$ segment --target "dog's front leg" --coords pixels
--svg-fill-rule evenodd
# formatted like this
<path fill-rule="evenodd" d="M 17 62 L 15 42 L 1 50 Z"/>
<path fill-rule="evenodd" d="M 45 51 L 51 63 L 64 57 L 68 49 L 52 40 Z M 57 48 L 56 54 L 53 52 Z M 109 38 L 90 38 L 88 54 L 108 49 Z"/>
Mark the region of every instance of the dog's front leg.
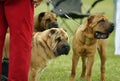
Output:
<path fill-rule="evenodd" d="M 72 59 L 72 66 L 71 75 L 69 81 L 74 81 L 74 80 L 76 73 L 77 63 L 78 65 L 79 56 L 74 53 Z"/>
<path fill-rule="evenodd" d="M 82 57 L 82 72 L 80 78 L 81 76 L 81 78 L 86 76 L 86 65 L 87 57 Z"/>
<path fill-rule="evenodd" d="M 33 68 L 34 69 L 30 69 L 29 74 L 29 80 L 27 81 L 40 81 L 40 76 L 41 70 L 39 70 L 39 71 Z"/>
<path fill-rule="evenodd" d="M 101 76 L 100 81 L 105 81 L 105 65 L 106 59 L 106 55 L 100 55 L 101 59 Z"/>
<path fill-rule="evenodd" d="M 36 71 L 35 70 L 30 68 L 29 74 L 28 77 L 28 81 L 35 81 Z"/>
<path fill-rule="evenodd" d="M 36 74 L 35 79 L 35 81 L 40 81 L 40 79 L 41 71 L 40 71 Z"/>
<path fill-rule="evenodd" d="M 100 67 L 101 71 L 101 76 L 100 81 L 105 81 L 105 68 L 106 56 L 106 41 L 104 40 L 100 41 L 99 40 L 98 50 L 101 61 L 101 69 Z"/>
<path fill-rule="evenodd" d="M 98 54 L 100 55 L 101 63 L 101 69 L 100 67 L 101 71 L 101 76 L 100 81 L 105 81 L 105 66 L 106 58 L 106 54 L 104 54 L 105 52 L 106 51 L 102 52 L 102 51 Z"/>
<path fill-rule="evenodd" d="M 92 67 L 94 62 L 94 55 L 90 56 L 89 55 L 87 62 L 87 69 L 86 74 L 87 72 L 86 77 L 87 75 L 87 81 L 92 81 L 91 75 L 92 71 Z"/>

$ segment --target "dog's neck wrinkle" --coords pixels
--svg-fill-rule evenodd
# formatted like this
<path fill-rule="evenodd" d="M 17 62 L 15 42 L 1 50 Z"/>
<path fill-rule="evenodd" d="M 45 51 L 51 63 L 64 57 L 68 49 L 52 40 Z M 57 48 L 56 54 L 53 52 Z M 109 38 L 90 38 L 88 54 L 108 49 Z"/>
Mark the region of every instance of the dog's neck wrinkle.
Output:
<path fill-rule="evenodd" d="M 36 26 L 35 28 L 35 32 L 40 32 L 45 30 L 44 26 L 42 24 L 38 24 L 37 28 Z"/>
<path fill-rule="evenodd" d="M 90 45 L 97 41 L 94 37 L 93 31 L 92 28 L 88 27 L 85 26 L 87 25 L 81 25 L 81 27 L 77 30 L 76 34 L 77 32 L 77 37 L 75 38 L 79 38 L 79 40 L 81 43 L 81 45 Z M 85 28 L 85 29 L 84 30 L 84 28 Z M 79 37 L 79 35 L 80 35 L 80 36 Z"/>
<path fill-rule="evenodd" d="M 91 45 L 95 44 L 97 40 L 93 38 L 89 38 L 85 37 L 85 44 L 87 45 Z"/>
<path fill-rule="evenodd" d="M 51 52 L 46 50 L 50 49 L 48 50 L 51 50 L 51 48 L 47 43 L 46 41 L 48 40 L 44 41 L 46 40 L 43 40 L 46 45 L 48 49 L 46 49 L 44 50 L 46 53 L 46 54 L 50 60 L 51 59 L 55 57 L 51 55 L 55 55 L 53 54 L 50 55 Z"/>
<path fill-rule="evenodd" d="M 93 33 L 93 28 L 92 27 L 87 25 L 87 27 L 84 31 L 85 33 L 86 31 L 88 35 L 90 32 L 90 34 Z"/>
<path fill-rule="evenodd" d="M 39 32 L 40 31 L 44 31 L 45 29 L 45 27 L 41 25 L 38 27 Z"/>
<path fill-rule="evenodd" d="M 93 28 L 89 26 L 89 25 L 85 23 L 85 25 L 81 25 L 80 28 L 81 31 L 84 32 L 88 32 L 86 33 L 88 37 L 89 35 L 89 34 L 93 33 Z"/>
<path fill-rule="evenodd" d="M 84 31 L 80 39 L 78 40 L 82 43 L 80 44 L 87 45 L 91 45 L 96 43 L 97 41 L 97 39 L 89 37 L 85 35 L 84 36 Z"/>
<path fill-rule="evenodd" d="M 34 41 L 37 43 L 37 41 L 39 41 L 39 44 L 35 44 L 34 45 L 38 46 L 39 45 L 43 46 L 41 47 L 48 48 L 43 51 L 46 52 L 47 57 L 50 59 L 54 57 L 55 56 L 50 56 L 53 54 L 50 55 L 51 52 L 46 50 L 51 50 L 51 48 L 47 43 L 47 39 L 45 37 L 46 37 L 48 36 L 40 36 L 42 35 L 38 32 L 37 36 L 38 34 L 37 38 L 38 36 L 39 39 L 37 39 Z M 39 40 L 40 39 L 41 39 L 43 40 Z M 44 35 L 46 35 L 45 33 Z M 44 38 L 42 38 L 40 37 L 42 37 Z M 44 30 L 44 32 L 45 32 L 45 31 Z M 41 42 L 41 43 L 40 44 L 40 42 Z M 41 45 L 41 44 L 42 44 L 43 45 Z M 40 48 L 39 47 L 39 49 L 40 49 Z"/>

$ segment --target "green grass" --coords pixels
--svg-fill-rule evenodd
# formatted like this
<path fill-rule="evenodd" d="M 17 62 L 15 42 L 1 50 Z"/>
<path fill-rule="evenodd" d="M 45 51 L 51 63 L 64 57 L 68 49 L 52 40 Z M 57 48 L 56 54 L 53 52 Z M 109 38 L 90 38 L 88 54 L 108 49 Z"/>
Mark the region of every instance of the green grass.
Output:
<path fill-rule="evenodd" d="M 40 81 L 68 81 L 69 79 L 70 74 L 71 70 L 71 63 L 72 53 L 72 49 L 69 54 L 70 55 L 65 56 L 61 56 L 51 61 L 50 66 L 49 64 L 43 72 L 41 76 Z M 120 56 L 115 56 L 114 53 L 114 32 L 113 32 L 108 40 L 107 50 L 107 54 L 106 71 L 106 81 L 120 81 L 120 62 L 119 64 L 120 60 Z M 103 12 L 105 13 L 105 17 L 106 15 L 110 21 L 113 21 L 114 17 L 114 5 L 113 0 L 105 0 L 102 2 L 98 3 L 95 7 L 91 12 L 92 13 Z M 100 61 L 99 56 L 96 52 L 95 62 L 93 68 L 92 77 L 93 81 L 100 81 Z M 39 7 L 35 9 L 35 15 L 39 13 L 40 12 L 44 11 L 48 11 L 47 6 L 46 7 L 45 2 L 42 2 L 42 3 Z M 77 68 L 77 72 L 76 76 L 75 81 L 86 81 L 86 79 L 81 79 L 79 78 L 81 71 L 81 62 L 80 60 Z M 72 20 L 67 20 L 67 24 L 68 22 L 70 29 L 71 27 L 74 32 L 77 27 L 79 27 L 74 23 L 70 21 Z M 88 8 L 89 8 L 92 3 L 95 0 L 83 0 L 84 2 L 85 7 Z M 71 43 L 73 36 L 69 31 L 68 29 L 69 38 L 70 38 L 69 42 L 70 40 L 70 46 L 71 44 Z M 67 29 L 65 25 L 61 25 L 61 21 L 59 17 L 58 20 L 61 26 L 62 27 Z"/>

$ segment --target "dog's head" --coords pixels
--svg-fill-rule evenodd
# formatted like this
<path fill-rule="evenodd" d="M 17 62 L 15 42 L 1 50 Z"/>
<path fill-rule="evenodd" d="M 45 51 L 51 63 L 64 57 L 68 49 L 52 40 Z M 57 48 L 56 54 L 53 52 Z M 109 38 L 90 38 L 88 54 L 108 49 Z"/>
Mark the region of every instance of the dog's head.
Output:
<path fill-rule="evenodd" d="M 90 29 L 93 33 L 95 38 L 100 39 L 104 39 L 108 38 L 110 34 L 114 29 L 114 25 L 111 21 L 110 23 L 109 20 L 104 16 L 100 14 L 94 14 L 96 15 L 92 15 L 88 17 L 87 22 L 87 27 L 89 27 L 89 31 Z"/>
<path fill-rule="evenodd" d="M 69 53 L 70 49 L 70 45 L 68 43 L 68 35 L 66 31 L 62 28 L 51 28 L 49 32 L 48 38 L 47 42 L 48 41 L 47 43 L 50 48 L 54 53 L 55 56 L 66 55 Z"/>
<path fill-rule="evenodd" d="M 58 26 L 56 14 L 55 14 L 51 12 L 43 12 L 41 13 L 40 13 L 38 17 L 38 21 L 40 26 L 40 30 L 42 30 L 42 31 L 47 29 L 54 28 L 58 28 Z"/>

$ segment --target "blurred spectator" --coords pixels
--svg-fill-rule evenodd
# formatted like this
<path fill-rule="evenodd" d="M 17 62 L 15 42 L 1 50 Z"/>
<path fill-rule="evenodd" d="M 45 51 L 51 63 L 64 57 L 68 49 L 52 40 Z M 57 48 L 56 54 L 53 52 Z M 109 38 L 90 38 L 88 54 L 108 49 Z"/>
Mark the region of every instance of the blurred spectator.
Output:
<path fill-rule="evenodd" d="M 116 9 L 115 18 L 115 22 L 116 26 L 115 31 L 115 55 L 120 55 L 120 0 L 115 0 L 115 11 Z"/>

